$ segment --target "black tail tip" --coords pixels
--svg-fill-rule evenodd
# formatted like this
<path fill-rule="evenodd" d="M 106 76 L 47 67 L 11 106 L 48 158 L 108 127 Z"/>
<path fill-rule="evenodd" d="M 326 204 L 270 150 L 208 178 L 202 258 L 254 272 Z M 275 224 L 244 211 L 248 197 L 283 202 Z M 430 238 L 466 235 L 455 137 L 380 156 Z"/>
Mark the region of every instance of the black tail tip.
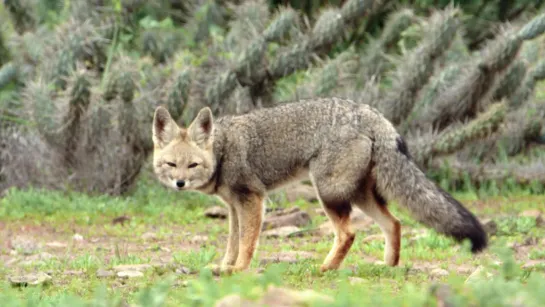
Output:
<path fill-rule="evenodd" d="M 486 249 L 488 245 L 488 240 L 487 233 L 477 219 L 471 216 L 469 223 L 465 223 L 465 225 L 461 225 L 454 231 L 450 232 L 450 234 L 456 241 L 461 242 L 469 240 L 471 244 L 471 253 L 475 254 L 479 253 Z"/>
<path fill-rule="evenodd" d="M 475 230 L 469 237 L 472 246 L 471 247 L 471 251 L 474 255 L 475 254 L 479 253 L 486 249 L 488 245 L 488 241 L 486 232 L 480 227 L 478 227 L 482 229 Z"/>

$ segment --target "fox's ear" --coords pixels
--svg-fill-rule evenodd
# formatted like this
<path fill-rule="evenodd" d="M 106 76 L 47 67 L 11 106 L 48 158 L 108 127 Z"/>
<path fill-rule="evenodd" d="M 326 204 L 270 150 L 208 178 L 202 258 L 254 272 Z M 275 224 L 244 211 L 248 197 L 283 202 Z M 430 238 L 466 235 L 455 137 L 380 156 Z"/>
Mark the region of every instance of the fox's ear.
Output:
<path fill-rule="evenodd" d="M 169 143 L 175 138 L 176 134 L 179 129 L 177 125 L 166 108 L 160 106 L 155 109 L 153 124 L 153 141 L 159 148 L 163 147 Z"/>
<path fill-rule="evenodd" d="M 213 120 L 214 120 L 211 109 L 208 107 L 203 107 L 199 112 L 196 117 L 190 125 L 188 129 L 188 134 L 190 138 L 200 146 L 208 144 L 213 140 L 211 138 L 214 127 Z"/>

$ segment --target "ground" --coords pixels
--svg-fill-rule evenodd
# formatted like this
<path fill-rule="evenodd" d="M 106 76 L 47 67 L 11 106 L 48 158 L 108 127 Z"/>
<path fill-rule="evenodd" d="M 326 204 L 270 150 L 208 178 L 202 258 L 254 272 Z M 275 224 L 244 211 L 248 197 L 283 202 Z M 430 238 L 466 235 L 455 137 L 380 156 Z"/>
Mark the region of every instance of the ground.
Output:
<path fill-rule="evenodd" d="M 241 293 L 249 299 L 261 293 L 255 285 L 271 283 L 298 290 L 311 289 L 341 301 L 348 298 L 357 303 L 354 294 L 371 293 L 377 297 L 365 296 L 370 301 L 401 298 L 408 293 L 425 295 L 432 285 L 447 284 L 463 286 L 479 272 L 493 279 L 507 274 L 502 251 L 511 251 L 521 272 L 518 281 L 523 288 L 532 275 L 543 277 L 545 270 L 545 227 L 540 216 L 545 197 L 521 194 L 499 197 L 484 197 L 469 193 L 453 194 L 481 219 L 492 234 L 490 247 L 483 253 L 475 256 L 468 251 L 467 245 L 457 243 L 418 224 L 402 209 L 392 203 L 391 209 L 402 221 L 402 249 L 400 266 L 393 268 L 381 264 L 384 243 L 377 225 L 360 216 L 356 240 L 340 271 L 321 274 L 318 269 L 332 245 L 333 237 L 323 226 L 327 219 L 320 213 L 318 204 L 301 200 L 268 205 L 271 211 L 267 216 L 272 216 L 275 208 L 282 207 L 289 216 L 290 208 L 301 208 L 291 214 L 309 213 L 310 223 L 298 220 L 301 231 L 294 234 L 294 226 L 287 228 L 292 235 L 285 237 L 262 235 L 250 272 L 229 277 L 216 277 L 201 269 L 211 263 L 219 263 L 225 248 L 228 224 L 226 219 L 207 217 L 204 211 L 220 204 L 217 200 L 192 193 L 181 195 L 151 183 L 141 183 L 133 195 L 128 197 L 86 196 L 77 193 L 47 192 L 38 190 L 10 191 L 0 202 L 0 285 L 10 300 L 33 298 L 44 305 L 64 302 L 70 299 L 92 299 L 98 297 L 101 289 L 107 291 L 102 294 L 132 304 L 164 300 L 167 306 L 189 305 L 194 306 L 212 306 L 215 300 L 230 293 Z M 47 281 L 39 286 L 28 285 L 32 280 L 17 280 L 31 273 Z M 484 290 L 475 290 L 478 295 Z"/>

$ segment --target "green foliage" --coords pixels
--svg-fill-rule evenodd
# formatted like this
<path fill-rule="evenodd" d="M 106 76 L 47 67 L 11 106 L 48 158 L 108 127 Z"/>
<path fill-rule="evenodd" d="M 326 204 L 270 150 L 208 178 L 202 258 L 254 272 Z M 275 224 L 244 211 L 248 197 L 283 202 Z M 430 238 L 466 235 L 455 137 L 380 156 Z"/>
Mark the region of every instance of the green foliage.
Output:
<path fill-rule="evenodd" d="M 69 186 L 86 191 L 120 194 L 130 190 L 152 148 L 149 132 L 153 110 L 159 104 L 167 105 L 176 119 L 186 125 L 203 105 L 211 107 L 216 114 L 242 113 L 302 97 L 339 96 L 351 98 L 359 103 L 367 103 L 382 111 L 410 143 L 417 144 L 415 154 L 425 164 L 452 154 L 467 159 L 472 146 L 480 153 L 471 157 L 492 161 L 499 159 L 498 150 L 486 151 L 481 148 L 491 140 L 508 139 L 507 156 L 521 152 L 540 135 L 539 109 L 530 117 L 527 105 L 535 105 L 536 88 L 545 74 L 540 48 L 545 15 L 533 13 L 538 6 L 530 0 L 515 4 L 501 2 L 485 3 L 413 1 L 394 7 L 383 1 L 352 0 L 326 6 L 305 6 L 306 19 L 299 6 L 272 1 L 188 1 L 178 5 L 165 0 L 153 4 L 140 1 L 83 2 L 48 0 L 29 1 L 7 1 L 4 5 L 11 22 L 1 28 L 0 53 L 9 56 L 9 62 L 1 56 L 0 79 L 2 114 L 10 123 L 28 121 L 25 138 L 40 134 L 43 144 L 64 157 L 65 165 L 54 164 L 52 157 L 46 163 L 72 179 L 49 187 L 62 188 Z M 495 113 L 494 105 L 505 99 L 510 108 L 484 127 L 482 115 Z M 501 31 L 488 31 L 489 18 L 503 22 Z M 99 175 L 113 166 L 111 177 Z M 116 163 L 122 157 L 129 157 L 125 163 Z M 98 3 L 101 10 L 91 9 Z"/>

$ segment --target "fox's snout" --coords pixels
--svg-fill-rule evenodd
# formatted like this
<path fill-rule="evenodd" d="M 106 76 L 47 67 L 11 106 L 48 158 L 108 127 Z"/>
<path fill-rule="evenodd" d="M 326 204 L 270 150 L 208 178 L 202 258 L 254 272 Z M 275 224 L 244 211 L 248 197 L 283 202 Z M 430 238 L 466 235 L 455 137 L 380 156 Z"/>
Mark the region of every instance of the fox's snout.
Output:
<path fill-rule="evenodd" d="M 176 180 L 176 186 L 179 188 L 183 188 L 185 185 L 185 181 L 183 180 Z"/>

